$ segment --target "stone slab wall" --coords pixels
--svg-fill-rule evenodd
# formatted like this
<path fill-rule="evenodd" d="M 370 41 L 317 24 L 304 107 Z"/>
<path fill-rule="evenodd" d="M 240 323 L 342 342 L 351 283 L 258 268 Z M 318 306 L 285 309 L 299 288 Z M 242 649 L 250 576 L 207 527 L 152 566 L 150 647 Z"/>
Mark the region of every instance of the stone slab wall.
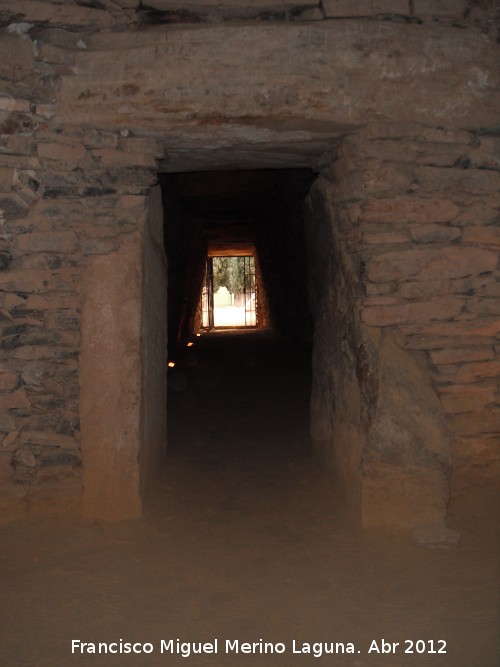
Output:
<path fill-rule="evenodd" d="M 486 485 L 498 476 L 500 457 L 500 430 L 498 337 L 500 329 L 499 286 L 499 240 L 500 174 L 498 168 L 499 138 L 478 132 L 456 132 L 397 123 L 371 125 L 341 143 L 338 160 L 326 172 L 311 195 L 309 218 L 313 296 L 321 284 L 315 309 L 315 389 L 313 393 L 313 436 L 323 457 L 339 472 L 350 494 L 361 504 L 364 523 L 410 523 L 442 519 L 452 493 L 460 493 L 467 484 Z"/>
<path fill-rule="evenodd" d="M 152 188 L 147 204 L 147 218 L 142 247 L 142 278 L 141 293 L 142 303 L 140 339 L 141 385 L 141 412 L 139 419 L 141 430 L 139 459 L 140 463 L 140 498 L 146 501 L 151 496 L 160 472 L 165 465 L 167 432 L 166 414 L 167 394 L 167 320 L 166 315 L 167 293 L 167 266 L 164 239 L 164 216 L 161 190 L 159 185 Z"/>
<path fill-rule="evenodd" d="M 149 0 L 147 5 L 135 0 L 102 1 L 98 3 L 84 5 L 76 0 L 4 0 L 0 12 L 3 21 L 29 21 L 83 28 L 91 26 L 103 29 L 131 26 L 143 29 L 152 25 L 193 24 L 232 21 L 274 22 L 312 22 L 356 18 L 413 23 L 418 25 L 433 22 L 449 23 L 461 27 L 472 25 L 494 34 L 497 28 L 498 6 L 495 0 L 355 0 L 300 0 L 296 2 L 289 0 L 182 0 Z"/>
<path fill-rule="evenodd" d="M 346 292 L 329 296 L 355 308 L 346 320 L 353 357 L 335 364 L 373 378 L 372 367 L 390 373 L 369 356 L 393 345 L 417 362 L 445 414 L 457 491 L 480 471 L 493 470 L 498 450 L 498 194 L 498 47 L 495 43 L 495 10 L 489 2 L 357 2 L 356 14 L 342 2 L 300 5 L 300 12 L 281 2 L 251 3 L 252 17 L 237 3 L 202 5 L 204 16 L 162 2 L 149 14 L 127 0 L 88 7 L 74 2 L 4 1 L 0 10 L 0 306 L 1 315 L 0 454 L 1 502 L 14 515 L 52 505 L 75 507 L 80 500 L 82 479 L 81 416 L 85 411 L 80 390 L 91 353 L 88 322 L 111 324 L 124 350 L 129 348 L 120 323 L 112 318 L 127 303 L 117 303 L 110 285 L 106 299 L 99 301 L 96 275 L 115 275 L 126 257 L 142 281 L 142 263 L 134 264 L 147 219 L 147 198 L 161 164 L 170 170 L 266 164 L 326 168 L 322 198 L 335 208 L 338 259 L 345 264 L 344 278 L 331 278 Z M 387 399 L 354 374 L 352 388 L 361 415 Z M 346 453 L 339 465 L 368 469 L 382 463 L 362 454 L 374 438 L 361 417 L 362 446 L 349 458 Z M 139 374 L 142 295 L 136 295 L 131 321 L 137 324 L 129 339 L 137 358 L 131 372 Z M 136 490 L 139 424 L 127 432 L 128 476 Z M 140 397 L 114 385 L 107 400 L 134 414 Z M 352 494 L 363 504 L 362 478 Z M 124 434 L 118 422 L 111 440 L 116 444 Z M 226 10 L 238 20 L 225 25 Z M 133 513 L 142 501 L 129 499 Z"/>

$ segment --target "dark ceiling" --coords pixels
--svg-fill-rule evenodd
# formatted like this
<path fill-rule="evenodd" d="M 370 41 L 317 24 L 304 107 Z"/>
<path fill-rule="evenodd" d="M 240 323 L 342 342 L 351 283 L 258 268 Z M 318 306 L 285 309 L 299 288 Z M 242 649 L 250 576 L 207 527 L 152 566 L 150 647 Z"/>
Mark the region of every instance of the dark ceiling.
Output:
<path fill-rule="evenodd" d="M 167 188 L 173 188 L 184 215 L 188 219 L 200 223 L 209 248 L 209 254 L 216 255 L 232 254 L 251 254 L 254 250 L 256 225 L 264 221 L 280 196 L 283 182 L 289 172 L 298 170 L 261 169 L 259 170 L 225 171 L 193 172 L 176 174 L 169 174 L 167 178 Z"/>

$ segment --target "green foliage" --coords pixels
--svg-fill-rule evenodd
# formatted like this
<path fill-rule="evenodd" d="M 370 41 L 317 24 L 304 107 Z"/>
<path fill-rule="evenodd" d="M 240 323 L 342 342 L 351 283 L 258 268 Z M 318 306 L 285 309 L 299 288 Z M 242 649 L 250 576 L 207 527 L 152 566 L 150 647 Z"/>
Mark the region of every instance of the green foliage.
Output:
<path fill-rule="evenodd" d="M 244 261 L 244 257 L 213 257 L 214 286 L 214 291 L 216 291 L 222 286 L 226 287 L 231 294 L 242 293 L 245 288 L 244 282 L 245 276 Z M 249 288 L 248 279 L 247 281 L 247 289 Z"/>

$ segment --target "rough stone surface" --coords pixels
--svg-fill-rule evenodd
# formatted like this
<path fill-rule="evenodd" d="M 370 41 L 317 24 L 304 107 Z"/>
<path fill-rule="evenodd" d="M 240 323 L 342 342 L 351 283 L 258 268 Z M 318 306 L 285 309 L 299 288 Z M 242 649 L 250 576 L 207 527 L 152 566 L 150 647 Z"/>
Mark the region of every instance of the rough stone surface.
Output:
<path fill-rule="evenodd" d="M 379 14 L 393 14 L 404 15 L 409 14 L 409 4 L 407 0 L 362 0 L 354 3 L 349 0 L 324 0 L 323 5 L 326 17 L 362 17 L 373 16 Z"/>
<path fill-rule="evenodd" d="M 136 464 L 140 446 L 139 420 L 140 402 L 140 361 L 139 342 L 140 338 L 141 286 L 140 237 L 136 234 L 126 240 L 112 258 L 96 256 L 86 268 L 83 278 L 83 287 L 85 298 L 82 316 L 82 347 L 80 357 L 80 366 L 82 439 L 81 445 L 84 458 L 82 512 L 87 517 L 103 516 L 108 519 L 138 516 L 141 511 L 139 471 Z M 111 411 L 103 396 L 121 397 Z M 109 340 L 115 341 L 110 349 Z"/>
<path fill-rule="evenodd" d="M 379 386 L 376 409 L 369 433 L 370 442 L 365 451 L 364 475 L 367 479 L 363 490 L 363 513 L 366 523 L 396 523 L 411 525 L 444 517 L 448 494 L 446 479 L 449 473 L 450 461 L 449 441 L 446 424 L 439 402 L 423 369 L 419 359 L 401 350 L 386 333 L 380 344 L 378 372 Z M 387 496 L 383 501 L 380 483 L 383 478 Z M 388 513 L 391 505 L 395 508 Z"/>
<path fill-rule="evenodd" d="M 12 515 L 48 507 L 74 508 L 84 479 L 84 512 L 116 518 L 138 514 L 149 477 L 142 401 L 154 383 L 143 360 L 161 353 L 140 345 L 141 326 L 159 331 L 151 303 L 147 316 L 144 264 L 162 265 L 157 232 L 150 236 L 149 255 L 143 245 L 148 196 L 159 172 L 311 166 L 321 174 L 309 203 L 309 242 L 315 334 L 312 430 L 321 457 L 335 472 L 366 523 L 415 524 L 414 507 L 421 507 L 429 523 L 442 520 L 451 486 L 457 490 L 497 478 L 494 442 L 499 424 L 499 231 L 498 47 L 494 13 L 487 3 L 382 0 L 296 4 L 279 0 L 176 3 L 156 0 L 149 9 L 127 0 L 114 4 L 4 0 L 0 9 L 0 356 L 0 409 L 2 509 L 12 504 Z M 396 392 L 400 378 L 395 367 L 389 373 L 383 350 L 389 340 L 409 390 Z M 411 398 L 414 394 L 423 415 L 416 418 Z"/>

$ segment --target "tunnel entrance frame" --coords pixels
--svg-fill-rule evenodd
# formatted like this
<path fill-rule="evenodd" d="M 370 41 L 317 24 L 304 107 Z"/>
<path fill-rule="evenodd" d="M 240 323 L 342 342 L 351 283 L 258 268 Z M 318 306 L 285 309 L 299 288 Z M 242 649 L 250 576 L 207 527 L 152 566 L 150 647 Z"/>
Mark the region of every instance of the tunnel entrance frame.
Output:
<path fill-rule="evenodd" d="M 101 275 L 99 268 L 102 258 L 92 258 L 87 268 L 83 291 L 101 293 L 100 305 L 92 298 L 86 299 L 83 314 L 81 367 L 82 392 L 81 403 L 84 480 L 82 507 L 84 516 L 120 519 L 140 515 L 157 478 L 161 461 L 165 458 L 166 423 L 157 416 L 164 413 L 166 392 L 166 332 L 155 316 L 163 309 L 151 296 L 154 285 L 166 282 L 166 268 L 161 269 L 163 278 L 158 282 L 158 267 L 165 264 L 165 253 L 158 231 L 163 224 L 159 187 L 154 187 L 142 198 L 143 208 L 137 231 L 115 252 L 105 257 L 106 273 Z M 371 445 L 369 429 L 370 411 L 375 410 L 378 399 L 373 381 L 367 388 L 357 384 L 361 377 L 376 375 L 376 369 L 360 368 L 359 350 L 372 349 L 374 367 L 378 364 L 379 341 L 373 346 L 368 339 L 377 329 L 362 325 L 360 313 L 362 298 L 361 272 L 355 268 L 339 278 L 338 266 L 351 264 L 356 257 L 335 229 L 334 213 L 328 192 L 322 192 L 315 182 L 317 216 L 327 223 L 316 230 L 314 223 L 308 243 L 321 249 L 315 260 L 325 269 L 321 284 L 316 285 L 327 307 L 316 308 L 313 353 L 313 373 L 321 373 L 330 352 L 323 346 L 328 338 L 328 323 L 336 322 L 337 331 L 350 331 L 352 350 L 343 349 L 345 341 L 339 339 L 338 366 L 333 374 L 323 374 L 320 382 L 314 382 L 312 435 L 317 456 L 327 470 L 333 471 L 346 496 L 356 521 L 364 525 L 394 524 L 406 527 L 416 522 L 433 523 L 444 520 L 448 498 L 447 440 L 440 425 L 429 428 L 440 453 L 435 466 L 430 458 L 410 465 L 408 470 L 386 467 L 368 459 L 366 452 Z M 102 412 L 102 382 L 93 370 L 97 347 L 101 370 L 107 378 L 117 375 L 109 384 L 109 394 L 120 398 L 111 422 Z M 339 294 L 329 299 L 336 281 L 339 291 L 348 283 L 352 302 L 347 320 Z M 108 343 L 102 337 L 99 329 L 112 330 L 124 342 L 110 353 Z M 135 277 L 116 285 L 112 276 L 122 276 L 124 263 L 135 270 Z M 330 148 L 325 145 L 320 162 L 324 168 L 323 185 L 330 181 L 330 167 L 324 165 L 324 156 Z M 344 423 L 340 406 L 348 399 L 350 416 Z M 434 416 L 436 395 L 430 387 L 427 391 Z M 126 349 L 127 369 L 115 370 L 122 362 Z M 360 233 L 354 222 L 350 234 L 354 238 Z M 149 342 L 155 338 L 159 344 L 153 353 Z M 157 261 L 151 263 L 147 258 L 157 253 Z M 350 365 L 344 366 L 345 359 L 350 357 Z"/>
<path fill-rule="evenodd" d="M 206 260 L 205 277 L 203 283 L 201 298 L 202 328 L 209 330 L 219 327 L 258 327 L 257 316 L 258 289 L 257 288 L 255 259 L 253 255 L 233 255 L 229 254 L 224 256 L 225 257 L 234 258 L 242 262 L 243 270 L 243 290 L 240 294 L 243 298 L 243 323 L 231 321 L 224 324 L 216 324 L 215 319 L 215 293 L 214 282 L 215 278 L 214 271 L 214 260 L 223 258 L 222 256 L 210 253 Z"/>

